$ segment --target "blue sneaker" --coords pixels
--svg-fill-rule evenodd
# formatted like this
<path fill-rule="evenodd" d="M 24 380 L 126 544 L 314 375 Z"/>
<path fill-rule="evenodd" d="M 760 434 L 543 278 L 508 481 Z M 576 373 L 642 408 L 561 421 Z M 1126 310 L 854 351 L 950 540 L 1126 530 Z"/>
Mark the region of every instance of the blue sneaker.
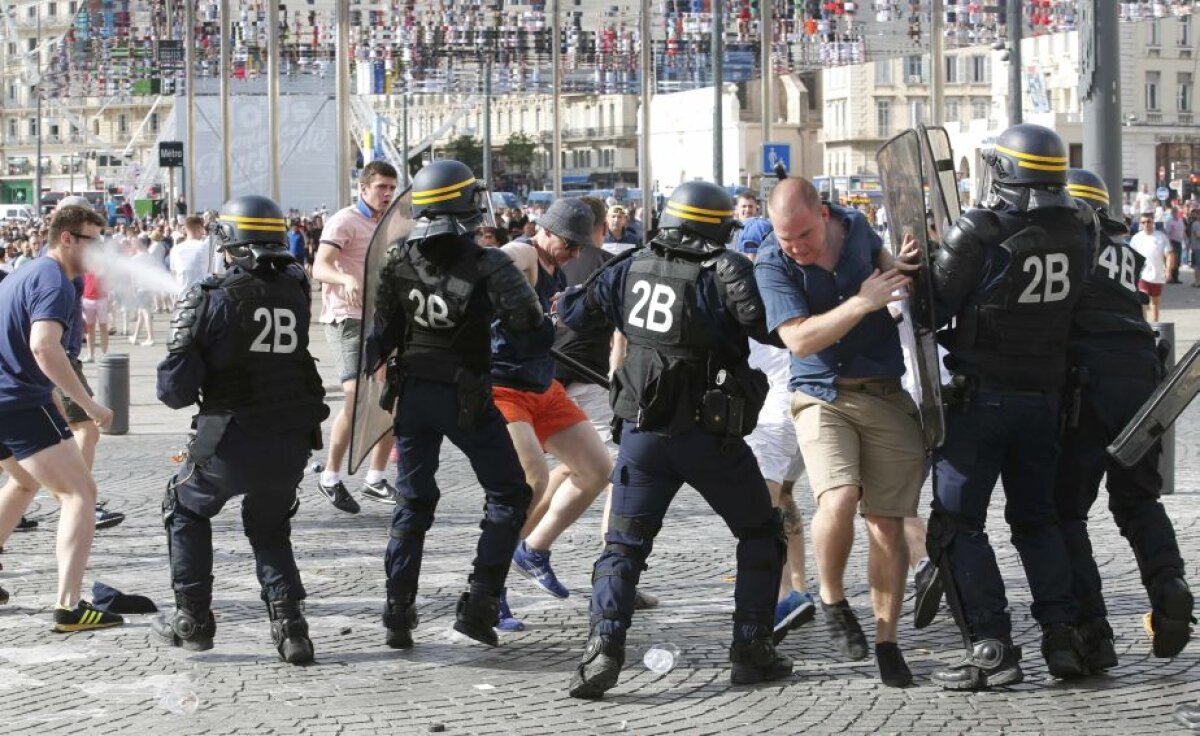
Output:
<path fill-rule="evenodd" d="M 790 631 L 814 620 L 816 607 L 812 594 L 793 591 L 776 605 L 775 622 L 772 639 L 777 646 L 787 635 Z"/>
<path fill-rule="evenodd" d="M 569 598 L 569 590 L 558 581 L 550 565 L 550 552 L 539 552 L 531 550 L 523 540 L 514 551 L 512 565 L 514 570 L 554 597 L 561 599 Z"/>
<path fill-rule="evenodd" d="M 522 631 L 526 628 L 522 620 L 515 618 L 507 602 L 507 590 L 503 589 L 498 599 L 499 613 L 499 620 L 495 628 L 502 631 L 511 632 L 517 632 Z"/>

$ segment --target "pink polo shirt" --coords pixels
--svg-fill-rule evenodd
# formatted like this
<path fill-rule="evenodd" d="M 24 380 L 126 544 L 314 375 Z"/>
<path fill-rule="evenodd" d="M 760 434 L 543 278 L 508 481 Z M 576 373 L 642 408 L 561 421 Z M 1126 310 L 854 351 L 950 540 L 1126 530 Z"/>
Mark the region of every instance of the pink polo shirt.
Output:
<path fill-rule="evenodd" d="M 335 213 L 326 223 L 321 235 L 320 243 L 330 245 L 339 249 L 337 260 L 341 270 L 356 276 L 361 285 L 365 278 L 365 261 L 370 241 L 378 220 L 364 216 L 358 205 L 352 205 Z M 350 307 L 344 297 L 344 287 L 339 284 L 322 283 L 323 302 L 320 319 L 321 323 L 335 323 L 350 319 L 362 319 L 361 309 Z"/>

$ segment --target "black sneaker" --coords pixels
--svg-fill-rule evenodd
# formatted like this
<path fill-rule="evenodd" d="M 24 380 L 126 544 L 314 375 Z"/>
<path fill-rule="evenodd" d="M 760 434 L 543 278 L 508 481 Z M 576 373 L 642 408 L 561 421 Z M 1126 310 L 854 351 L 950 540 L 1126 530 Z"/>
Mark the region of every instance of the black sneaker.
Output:
<path fill-rule="evenodd" d="M 1041 650 L 1049 671 L 1053 677 L 1061 679 L 1074 679 L 1085 676 L 1087 672 L 1082 655 L 1083 643 L 1075 627 L 1064 623 L 1056 623 L 1043 626 Z"/>
<path fill-rule="evenodd" d="M 730 647 L 731 675 L 731 683 L 737 685 L 753 684 L 789 678 L 792 675 L 794 664 L 791 658 L 779 652 L 768 636 L 750 641 L 735 641 Z"/>
<path fill-rule="evenodd" d="M 126 518 L 125 514 L 106 510 L 103 506 L 96 505 L 96 523 L 95 528 L 99 530 L 111 528 L 121 524 Z"/>
<path fill-rule="evenodd" d="M 54 625 L 53 630 L 62 633 L 95 630 L 123 625 L 124 620 L 120 615 L 95 609 L 90 602 L 81 600 L 74 609 L 68 609 L 56 607 L 53 614 Z"/>
<path fill-rule="evenodd" d="M 399 497 L 398 491 L 390 484 L 385 480 L 381 480 L 376 483 L 364 483 L 360 490 L 360 493 L 364 499 L 376 502 L 394 505 L 398 503 Z"/>
<path fill-rule="evenodd" d="M 863 632 L 853 611 L 846 600 L 833 604 L 827 604 L 821 600 L 821 607 L 825 617 L 829 634 L 836 649 L 845 656 L 856 661 L 866 659 L 868 655 L 867 643 Z"/>
<path fill-rule="evenodd" d="M 911 686 L 913 682 L 913 676 L 905 661 L 897 643 L 891 642 L 875 644 L 875 655 L 880 673 L 880 678 L 883 684 L 890 687 L 903 688 Z"/>
<path fill-rule="evenodd" d="M 992 687 L 1018 684 L 1023 681 L 1023 673 L 1020 667 L 1021 650 L 1010 642 L 996 639 L 987 639 L 975 642 L 964 659 L 948 667 L 935 671 L 931 676 L 932 681 L 944 689 L 953 690 L 985 690 Z"/>
<path fill-rule="evenodd" d="M 1114 642 L 1114 634 L 1107 620 L 1103 618 L 1096 618 L 1084 622 L 1076 628 L 1082 641 L 1084 661 L 1089 672 L 1096 673 L 1116 667 L 1118 663 Z"/>
<path fill-rule="evenodd" d="M 29 532 L 34 531 L 39 527 L 39 522 L 35 520 L 31 520 L 23 516 L 13 531 L 19 532 Z"/>
<path fill-rule="evenodd" d="M 616 685 L 625 659 L 625 645 L 616 643 L 609 635 L 592 635 L 588 640 L 583 657 L 572 678 L 568 694 L 574 698 L 596 700 L 602 698 L 604 693 Z"/>
<path fill-rule="evenodd" d="M 317 486 L 319 490 L 335 508 L 344 512 L 352 514 L 356 514 L 360 512 L 360 507 L 347 490 L 343 482 L 340 481 L 332 486 L 327 486 L 318 481 Z"/>

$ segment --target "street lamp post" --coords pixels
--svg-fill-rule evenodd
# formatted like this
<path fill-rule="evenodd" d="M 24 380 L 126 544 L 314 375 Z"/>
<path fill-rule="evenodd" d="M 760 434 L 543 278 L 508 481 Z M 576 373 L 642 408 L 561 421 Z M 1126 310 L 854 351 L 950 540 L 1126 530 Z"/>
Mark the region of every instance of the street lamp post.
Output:
<path fill-rule="evenodd" d="M 41 58 L 42 48 L 40 3 L 35 7 L 36 19 L 35 73 L 36 79 L 34 90 L 36 101 L 36 148 L 34 198 L 34 210 L 37 215 L 41 216 L 42 166 L 43 121 L 42 116 L 42 81 L 41 77 L 42 69 Z"/>

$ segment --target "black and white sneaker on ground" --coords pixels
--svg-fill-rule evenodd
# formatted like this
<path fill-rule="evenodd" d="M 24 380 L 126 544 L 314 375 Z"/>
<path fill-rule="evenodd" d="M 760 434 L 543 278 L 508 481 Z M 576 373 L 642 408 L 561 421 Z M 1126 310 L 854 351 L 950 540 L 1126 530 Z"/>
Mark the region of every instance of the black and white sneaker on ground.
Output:
<path fill-rule="evenodd" d="M 97 505 L 95 510 L 96 516 L 96 524 L 95 528 L 99 530 L 111 528 L 120 524 L 125 520 L 126 515 L 122 513 L 109 511 L 100 505 Z"/>
<path fill-rule="evenodd" d="M 360 491 L 360 493 L 364 499 L 380 503 L 391 504 L 393 505 L 397 503 L 399 498 L 397 490 L 385 479 L 382 479 L 375 483 L 364 483 Z"/>
<path fill-rule="evenodd" d="M 327 486 L 318 481 L 317 485 L 318 489 L 334 507 L 346 513 L 355 514 L 359 513 L 360 509 L 359 505 L 348 492 L 343 482 L 340 481 L 331 486 Z"/>

